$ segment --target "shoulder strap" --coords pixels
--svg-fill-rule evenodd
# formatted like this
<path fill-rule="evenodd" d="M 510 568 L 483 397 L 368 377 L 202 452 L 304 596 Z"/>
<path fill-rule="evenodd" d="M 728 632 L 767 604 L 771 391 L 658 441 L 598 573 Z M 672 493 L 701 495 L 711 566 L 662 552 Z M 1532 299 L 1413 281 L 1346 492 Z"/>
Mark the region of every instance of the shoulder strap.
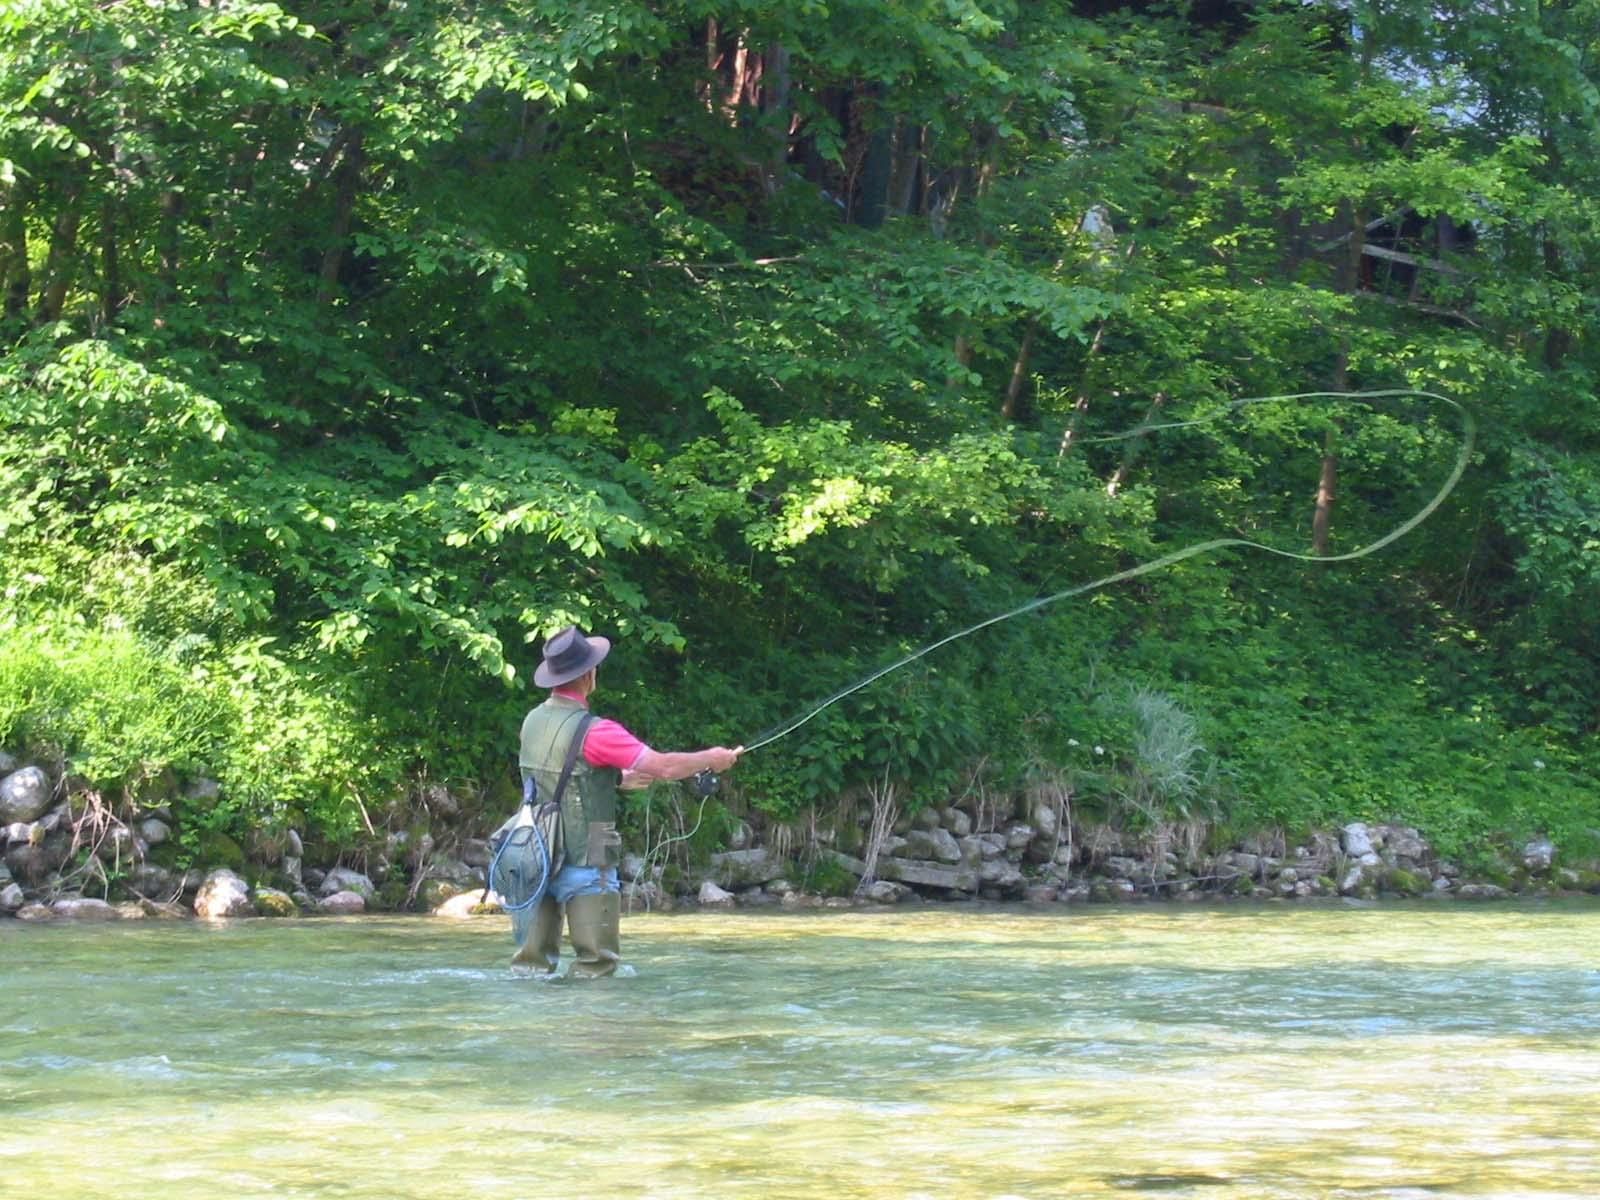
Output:
<path fill-rule="evenodd" d="M 578 726 L 569 745 L 562 768 L 555 787 L 553 795 L 547 803 L 552 806 L 559 806 L 583 743 L 588 726 L 594 719 L 593 713 L 585 711 L 578 722 Z"/>

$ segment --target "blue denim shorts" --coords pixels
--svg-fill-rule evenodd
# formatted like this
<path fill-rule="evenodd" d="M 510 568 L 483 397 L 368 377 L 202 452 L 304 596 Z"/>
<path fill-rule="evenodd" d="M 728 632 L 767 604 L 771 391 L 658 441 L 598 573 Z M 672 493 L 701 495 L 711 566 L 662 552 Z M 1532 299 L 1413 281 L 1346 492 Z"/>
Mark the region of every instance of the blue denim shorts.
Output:
<path fill-rule="evenodd" d="M 576 896 L 620 892 L 617 870 L 613 867 L 602 868 L 566 865 L 561 869 L 550 883 L 547 894 L 558 903 L 563 905 Z"/>

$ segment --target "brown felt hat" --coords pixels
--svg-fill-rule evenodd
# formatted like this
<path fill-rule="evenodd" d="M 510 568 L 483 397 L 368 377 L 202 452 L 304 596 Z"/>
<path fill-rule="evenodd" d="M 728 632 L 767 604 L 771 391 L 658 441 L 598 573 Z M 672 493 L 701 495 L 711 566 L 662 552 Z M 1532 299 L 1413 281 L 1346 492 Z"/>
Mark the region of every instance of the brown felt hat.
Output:
<path fill-rule="evenodd" d="M 610 640 L 600 636 L 587 637 L 574 626 L 567 626 L 550 637 L 543 646 L 543 660 L 534 673 L 534 683 L 541 687 L 554 687 L 577 678 L 602 661 L 610 651 Z"/>

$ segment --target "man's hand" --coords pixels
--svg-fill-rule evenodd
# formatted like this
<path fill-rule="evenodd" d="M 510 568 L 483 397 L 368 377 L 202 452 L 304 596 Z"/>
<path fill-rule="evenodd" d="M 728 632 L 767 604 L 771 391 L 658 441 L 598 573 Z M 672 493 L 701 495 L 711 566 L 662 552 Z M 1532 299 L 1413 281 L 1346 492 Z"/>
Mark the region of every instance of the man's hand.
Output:
<path fill-rule="evenodd" d="M 705 752 L 710 758 L 710 769 L 714 772 L 719 774 L 730 770 L 736 763 L 745 748 L 741 746 L 733 749 L 722 747 L 712 747 Z"/>

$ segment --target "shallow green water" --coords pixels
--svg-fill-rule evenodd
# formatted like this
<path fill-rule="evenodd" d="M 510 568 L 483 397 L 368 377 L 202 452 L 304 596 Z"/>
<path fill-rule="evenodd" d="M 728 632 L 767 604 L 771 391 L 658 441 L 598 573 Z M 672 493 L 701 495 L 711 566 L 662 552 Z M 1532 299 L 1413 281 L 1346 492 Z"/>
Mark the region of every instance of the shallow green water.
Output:
<path fill-rule="evenodd" d="M 637 975 L 590 986 L 552 985 L 509 974 L 505 924 L 426 919 L 46 927 L 0 922 L 0 1195 L 11 1197 L 374 1197 L 855 1197 L 1158 1196 L 1234 1200 L 1381 1197 L 1593 1197 L 1600 1194 L 1600 906 L 1136 908 L 1027 912 L 948 908 L 895 912 L 643 917 L 624 922 L 624 947 Z"/>

